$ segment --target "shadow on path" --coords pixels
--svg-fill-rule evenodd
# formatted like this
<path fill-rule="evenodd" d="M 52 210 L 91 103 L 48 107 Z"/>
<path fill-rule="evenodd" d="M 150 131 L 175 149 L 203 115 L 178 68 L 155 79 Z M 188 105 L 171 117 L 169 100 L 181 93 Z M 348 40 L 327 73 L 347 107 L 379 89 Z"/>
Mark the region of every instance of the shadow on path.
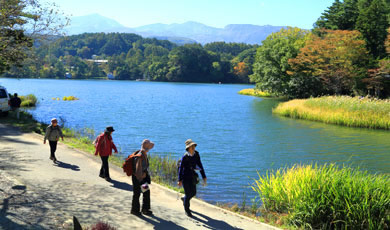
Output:
<path fill-rule="evenodd" d="M 236 228 L 223 221 L 213 219 L 200 213 L 193 211 L 192 210 L 192 214 L 195 214 L 201 217 L 202 218 L 199 218 L 193 215 L 192 219 L 193 219 L 205 225 L 204 226 L 204 227 L 210 229 L 214 229 L 233 230 L 237 230 L 241 228 Z"/>
<path fill-rule="evenodd" d="M 129 183 L 122 182 L 115 180 L 112 179 L 111 181 L 112 185 L 112 187 L 123 190 L 128 191 L 133 191 L 133 189 L 132 185 L 128 184 Z"/>
<path fill-rule="evenodd" d="M 37 145 L 36 143 L 32 142 L 25 141 L 19 140 L 15 138 L 12 138 L 3 136 L 3 134 L 0 134 L 0 141 L 0 142 L 4 141 L 5 142 L 18 143 L 30 145 Z M 2 130 L 0 130 L 0 133 L 1 133 Z"/>
<path fill-rule="evenodd" d="M 58 167 L 64 168 L 66 169 L 70 169 L 76 171 L 80 171 L 80 169 L 78 165 L 69 164 L 64 162 L 60 161 L 57 160 L 57 164 L 54 164 Z"/>
<path fill-rule="evenodd" d="M 173 222 L 169 221 L 167 221 L 156 216 L 149 216 L 147 217 L 143 216 L 139 216 L 139 218 L 153 225 L 155 230 L 182 230 L 187 229 L 180 226 L 179 226 Z"/>

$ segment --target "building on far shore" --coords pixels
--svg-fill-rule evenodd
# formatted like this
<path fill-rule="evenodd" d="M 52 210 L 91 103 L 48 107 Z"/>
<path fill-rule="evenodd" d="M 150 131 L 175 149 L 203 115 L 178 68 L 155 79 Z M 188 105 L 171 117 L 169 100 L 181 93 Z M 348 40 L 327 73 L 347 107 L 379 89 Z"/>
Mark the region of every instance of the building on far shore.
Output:
<path fill-rule="evenodd" d="M 72 78 L 72 74 L 68 72 L 65 73 L 65 78 L 67 79 L 71 79 Z"/>
<path fill-rule="evenodd" d="M 114 80 L 115 78 L 115 77 L 112 73 L 108 73 L 107 76 L 108 79 L 110 80 Z"/>

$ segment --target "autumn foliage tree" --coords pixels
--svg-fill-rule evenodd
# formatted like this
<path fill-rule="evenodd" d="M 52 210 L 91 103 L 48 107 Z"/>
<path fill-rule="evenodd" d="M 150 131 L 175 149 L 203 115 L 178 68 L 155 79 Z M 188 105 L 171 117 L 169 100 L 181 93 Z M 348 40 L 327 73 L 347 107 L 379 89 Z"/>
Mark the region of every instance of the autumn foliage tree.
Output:
<path fill-rule="evenodd" d="M 300 51 L 297 57 L 289 60 L 292 71 L 287 72 L 294 78 L 304 79 L 304 82 L 312 82 L 316 83 L 314 90 L 312 90 L 311 95 L 304 96 L 316 96 L 324 94 L 350 94 L 360 89 L 361 80 L 366 74 L 366 67 L 368 60 L 368 52 L 365 46 L 365 42 L 362 38 L 360 32 L 356 31 L 334 30 L 322 30 L 319 36 L 313 34 L 304 47 Z"/>

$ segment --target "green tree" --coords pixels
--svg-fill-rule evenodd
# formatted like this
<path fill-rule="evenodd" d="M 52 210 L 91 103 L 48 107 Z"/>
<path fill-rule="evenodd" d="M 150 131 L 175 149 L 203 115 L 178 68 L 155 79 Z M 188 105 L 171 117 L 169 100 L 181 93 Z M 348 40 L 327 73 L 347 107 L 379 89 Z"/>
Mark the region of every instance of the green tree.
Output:
<path fill-rule="evenodd" d="M 289 27 L 288 29 L 283 29 L 276 33 L 271 34 L 264 40 L 262 44 L 257 50 L 253 71 L 253 73 L 250 77 L 251 81 L 256 83 L 258 89 L 278 95 L 288 95 L 291 77 L 287 72 L 292 70 L 288 62 L 289 59 L 294 58 L 298 55 L 299 49 L 303 47 L 308 36 L 309 32 L 298 28 L 293 28 Z"/>

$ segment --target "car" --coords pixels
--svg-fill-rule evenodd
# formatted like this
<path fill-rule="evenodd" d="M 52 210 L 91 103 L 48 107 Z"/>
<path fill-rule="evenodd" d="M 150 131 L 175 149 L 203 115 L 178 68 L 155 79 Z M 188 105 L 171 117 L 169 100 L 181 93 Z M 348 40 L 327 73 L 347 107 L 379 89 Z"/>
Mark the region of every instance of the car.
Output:
<path fill-rule="evenodd" d="M 8 93 L 5 87 L 0 86 L 0 115 L 7 116 L 9 111 L 11 110 L 10 105 L 10 98 Z"/>

